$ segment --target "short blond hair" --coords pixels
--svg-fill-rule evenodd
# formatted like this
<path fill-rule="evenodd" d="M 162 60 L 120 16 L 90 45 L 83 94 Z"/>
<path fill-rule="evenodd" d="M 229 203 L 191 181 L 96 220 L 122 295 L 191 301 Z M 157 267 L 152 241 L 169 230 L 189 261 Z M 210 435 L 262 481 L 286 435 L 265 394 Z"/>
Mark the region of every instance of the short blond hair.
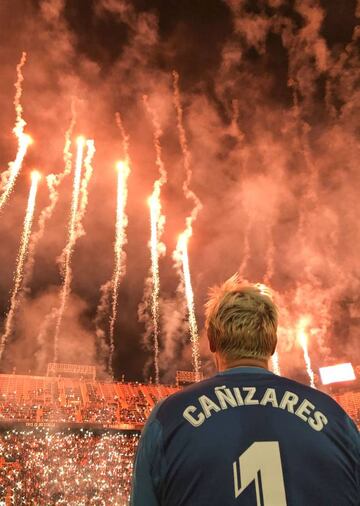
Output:
<path fill-rule="evenodd" d="M 218 352 L 227 360 L 247 358 L 269 359 L 275 350 L 277 341 L 277 333 L 278 311 L 272 299 L 271 292 L 264 284 L 244 284 L 239 282 L 238 276 L 234 275 L 220 286 L 215 287 L 210 290 L 209 300 L 206 304 L 206 329 L 211 351 Z"/>

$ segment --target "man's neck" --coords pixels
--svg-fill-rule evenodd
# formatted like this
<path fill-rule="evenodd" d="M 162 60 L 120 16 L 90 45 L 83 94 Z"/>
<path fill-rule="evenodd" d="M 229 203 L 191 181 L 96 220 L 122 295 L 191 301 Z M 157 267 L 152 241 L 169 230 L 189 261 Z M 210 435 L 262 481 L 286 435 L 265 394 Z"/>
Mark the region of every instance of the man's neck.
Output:
<path fill-rule="evenodd" d="M 267 370 L 269 369 L 267 360 L 258 359 L 252 358 L 246 358 L 229 361 L 224 360 L 221 356 L 217 355 L 216 358 L 216 362 L 217 368 L 219 372 L 238 367 L 258 367 L 263 368 Z"/>

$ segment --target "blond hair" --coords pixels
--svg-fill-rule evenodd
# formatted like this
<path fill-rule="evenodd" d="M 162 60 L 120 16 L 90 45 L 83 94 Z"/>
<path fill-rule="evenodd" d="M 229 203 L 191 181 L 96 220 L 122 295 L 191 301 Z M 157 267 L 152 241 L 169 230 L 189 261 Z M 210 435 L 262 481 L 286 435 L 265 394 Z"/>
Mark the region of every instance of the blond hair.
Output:
<path fill-rule="evenodd" d="M 206 330 L 212 352 L 218 351 L 226 360 L 245 358 L 269 359 L 275 350 L 277 341 L 277 328 L 278 314 L 277 309 L 272 300 L 271 292 L 265 285 L 257 284 L 243 284 L 239 282 L 237 274 L 228 280 L 222 285 L 211 289 L 209 299 L 206 305 Z"/>

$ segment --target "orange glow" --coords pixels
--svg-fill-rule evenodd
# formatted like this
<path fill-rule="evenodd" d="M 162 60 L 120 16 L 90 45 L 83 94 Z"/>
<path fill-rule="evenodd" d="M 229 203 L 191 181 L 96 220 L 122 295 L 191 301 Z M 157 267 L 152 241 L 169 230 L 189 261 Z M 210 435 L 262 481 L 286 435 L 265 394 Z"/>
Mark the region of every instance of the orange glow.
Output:
<path fill-rule="evenodd" d="M 126 166 L 128 169 L 128 165 L 127 162 L 123 161 L 124 160 L 119 160 L 116 164 L 116 170 L 118 171 L 122 171 L 126 170 Z"/>
<path fill-rule="evenodd" d="M 35 181 L 40 181 L 42 178 L 42 176 L 40 172 L 36 170 L 35 170 L 31 172 L 31 180 L 33 181 L 37 180 Z"/>
<path fill-rule="evenodd" d="M 24 139 L 24 143 L 28 146 L 33 144 L 34 142 L 33 138 L 30 135 L 24 134 L 23 139 Z"/>
<path fill-rule="evenodd" d="M 319 369 L 321 380 L 323 385 L 331 384 L 332 383 L 348 381 L 352 381 L 356 379 L 355 373 L 353 367 L 351 363 L 344 363 L 338 364 L 333 366 L 323 367 Z"/>

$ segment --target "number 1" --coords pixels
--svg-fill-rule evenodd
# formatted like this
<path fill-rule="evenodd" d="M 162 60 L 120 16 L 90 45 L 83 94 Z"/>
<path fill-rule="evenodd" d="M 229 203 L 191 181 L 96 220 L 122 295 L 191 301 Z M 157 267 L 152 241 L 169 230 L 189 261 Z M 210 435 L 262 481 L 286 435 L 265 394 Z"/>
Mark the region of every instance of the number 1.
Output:
<path fill-rule="evenodd" d="M 280 453 L 279 444 L 276 440 L 269 442 L 254 442 L 233 464 L 234 488 L 236 499 L 255 479 L 255 485 L 257 506 L 287 506 L 284 483 Z"/>

